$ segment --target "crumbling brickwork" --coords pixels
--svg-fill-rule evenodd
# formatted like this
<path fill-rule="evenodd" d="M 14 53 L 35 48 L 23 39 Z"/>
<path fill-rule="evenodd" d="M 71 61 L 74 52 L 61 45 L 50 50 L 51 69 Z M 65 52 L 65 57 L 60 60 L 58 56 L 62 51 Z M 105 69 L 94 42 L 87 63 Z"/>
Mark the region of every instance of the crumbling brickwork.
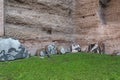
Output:
<path fill-rule="evenodd" d="M 64 39 L 69 40 L 72 33 L 73 28 L 72 25 L 72 21 L 71 16 L 73 7 L 72 0 L 37 0 L 6 0 L 5 3 L 5 14 L 6 20 L 5 31 L 5 35 L 8 36 L 13 36 L 20 39 L 37 39 L 41 41 L 44 40 L 55 40 Z"/>
<path fill-rule="evenodd" d="M 99 21 L 97 12 L 98 10 L 98 1 L 96 0 L 76 0 L 75 11 L 74 18 L 75 22 L 74 20 L 75 24 L 76 29 L 75 27 L 76 30 L 75 30 L 77 38 L 77 40 L 81 40 L 78 42 L 81 42 L 81 44 L 88 43 L 88 41 L 90 41 L 94 39 L 95 35 L 91 35 L 93 34 L 97 31 L 94 30 L 98 27 Z"/>
<path fill-rule="evenodd" d="M 119 7 L 120 0 L 112 0 L 107 4 L 106 8 L 103 9 L 105 10 L 101 10 L 105 12 L 99 12 L 101 11 L 100 8 L 99 1 L 97 0 L 75 0 L 77 1 L 75 9 L 76 11 L 74 17 L 75 15 L 74 21 L 75 19 L 76 29 L 76 34 L 77 38 L 76 41 L 80 43 L 83 46 L 90 45 L 88 44 L 94 43 L 99 41 L 103 41 L 105 44 L 106 53 L 111 53 L 115 50 L 120 50 L 119 47 L 120 49 L 120 24 L 119 26 L 120 18 L 120 5 Z M 103 16 L 106 21 L 106 24 L 102 24 L 101 17 L 100 13 L 104 13 L 104 16 Z"/>
<path fill-rule="evenodd" d="M 5 35 L 15 37 L 23 40 L 21 41 L 32 48 L 29 49 L 35 51 L 34 47 L 35 48 L 44 46 L 50 43 L 55 41 L 60 42 L 67 43 L 71 41 L 75 41 L 79 43 L 82 47 L 87 46 L 90 44 L 95 43 L 99 41 L 103 41 L 105 44 L 106 53 L 111 53 L 115 50 L 120 50 L 120 28 L 119 24 L 120 20 L 120 5 L 119 7 L 120 0 L 110 0 L 106 7 L 102 11 L 100 7 L 99 0 L 5 0 Z M 28 43 L 30 42 L 31 44 Z"/>
<path fill-rule="evenodd" d="M 5 0 L 5 35 L 8 36 L 14 37 L 20 39 L 22 39 L 23 43 L 25 40 L 25 45 L 29 48 L 35 52 L 36 48 L 40 48 L 55 41 L 65 42 L 69 41 L 68 42 L 72 40 L 73 30 L 74 29 L 73 24 L 72 17 L 74 6 L 74 0 Z M 32 43 L 32 47 L 31 45 Z"/>

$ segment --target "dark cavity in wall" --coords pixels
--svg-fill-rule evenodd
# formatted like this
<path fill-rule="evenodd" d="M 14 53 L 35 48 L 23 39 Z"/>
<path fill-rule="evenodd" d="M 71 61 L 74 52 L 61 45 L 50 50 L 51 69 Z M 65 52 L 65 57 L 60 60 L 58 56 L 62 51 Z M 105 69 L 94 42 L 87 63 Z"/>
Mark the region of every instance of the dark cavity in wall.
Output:
<path fill-rule="evenodd" d="M 52 28 L 48 28 L 44 27 L 43 26 L 42 31 L 46 31 L 47 34 L 52 34 Z"/>
<path fill-rule="evenodd" d="M 106 16 L 105 13 L 105 11 L 108 6 L 108 3 L 112 0 L 99 0 L 99 11 L 98 11 L 101 23 L 104 25 L 108 24 L 107 23 L 105 16 Z"/>
<path fill-rule="evenodd" d="M 108 3 L 112 0 L 99 0 L 99 4 L 102 8 L 106 8 L 108 5 Z"/>
<path fill-rule="evenodd" d="M 52 29 L 48 29 L 47 32 L 48 34 L 52 34 Z"/>

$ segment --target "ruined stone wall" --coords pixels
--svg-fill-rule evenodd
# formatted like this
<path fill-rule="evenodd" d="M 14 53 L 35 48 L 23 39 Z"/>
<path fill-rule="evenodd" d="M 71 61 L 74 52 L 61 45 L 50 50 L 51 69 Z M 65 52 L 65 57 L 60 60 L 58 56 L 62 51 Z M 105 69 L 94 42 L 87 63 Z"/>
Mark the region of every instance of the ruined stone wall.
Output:
<path fill-rule="evenodd" d="M 29 47 L 31 47 L 30 50 L 34 49 L 40 47 L 40 48 L 46 46 L 44 45 L 50 44 L 50 43 L 55 41 L 62 42 L 68 42 L 72 40 L 73 31 L 74 28 L 72 22 L 73 24 L 72 17 L 74 6 L 74 0 L 5 0 L 5 35 L 8 36 L 14 37 L 20 39 L 22 39 L 22 43 L 23 42 Z"/>
<path fill-rule="evenodd" d="M 5 3 L 5 14 L 6 20 L 5 31 L 5 35 L 8 36 L 13 36 L 17 38 L 24 39 L 30 39 L 47 40 L 55 40 L 64 39 L 68 40 L 70 39 L 69 34 L 73 33 L 72 32 L 72 23 L 71 16 L 73 7 L 72 0 L 6 0 Z"/>
<path fill-rule="evenodd" d="M 95 42 L 95 40 L 92 40 L 97 36 L 96 31 L 95 29 L 99 26 L 98 25 L 99 21 L 97 13 L 98 9 L 98 0 L 76 0 L 75 10 L 74 17 L 75 26 L 76 28 L 75 27 L 76 31 L 75 29 L 76 35 L 77 40 L 76 38 L 76 40 L 80 42 L 81 45 L 85 45 L 90 42 L 91 44 L 91 42 Z M 95 33 L 96 35 L 94 35 Z"/>
<path fill-rule="evenodd" d="M 35 52 L 36 48 L 40 47 L 40 48 L 52 42 L 56 41 L 60 43 L 67 43 L 67 44 L 71 41 L 75 41 L 81 45 L 82 47 L 86 47 L 90 44 L 95 43 L 99 41 L 103 41 L 105 43 L 106 53 L 111 53 L 115 50 L 120 50 L 120 28 L 119 24 L 120 20 L 120 10 L 119 6 L 120 0 L 110 0 L 112 1 L 107 4 L 108 5 L 104 10 L 105 15 L 104 18 L 105 18 L 107 23 L 105 25 L 101 23 L 99 0 L 5 0 L 5 35 L 7 36 L 11 36 L 20 39 L 31 51 Z"/>
<path fill-rule="evenodd" d="M 83 47 L 88 45 L 92 43 L 95 43 L 99 41 L 103 41 L 105 43 L 106 53 L 111 53 L 115 50 L 120 50 L 119 47 L 120 49 L 120 27 L 119 23 L 120 21 L 120 5 L 119 7 L 120 0 L 112 0 L 108 3 L 106 8 L 104 10 L 104 15 L 105 13 L 104 17 L 106 21 L 106 24 L 105 25 L 101 23 L 100 13 L 99 8 L 100 10 L 100 5 L 98 3 L 100 2 L 97 0 L 77 0 L 76 7 L 76 11 L 74 17 L 75 22 L 76 26 L 76 34 L 77 38 L 76 41 L 80 43 Z"/>
<path fill-rule="evenodd" d="M 117 50 L 120 51 L 120 3 L 119 5 L 120 1 L 120 0 L 111 0 L 111 2 L 110 2 L 108 7 L 107 8 L 105 12 L 106 13 L 106 17 L 107 25 L 105 29 L 105 33 L 107 34 L 106 45 L 107 43 L 106 48 L 106 52 L 107 52 L 111 53 L 113 50 Z"/>

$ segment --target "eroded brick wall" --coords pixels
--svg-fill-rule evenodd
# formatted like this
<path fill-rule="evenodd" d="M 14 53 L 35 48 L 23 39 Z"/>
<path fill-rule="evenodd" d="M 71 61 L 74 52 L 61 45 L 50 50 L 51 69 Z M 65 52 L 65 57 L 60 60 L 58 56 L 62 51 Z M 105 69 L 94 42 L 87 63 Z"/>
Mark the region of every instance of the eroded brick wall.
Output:
<path fill-rule="evenodd" d="M 111 0 L 111 2 L 109 2 L 107 7 L 104 10 L 106 22 L 107 22 L 106 25 L 104 25 L 101 23 L 101 19 L 99 15 L 99 11 L 100 7 L 98 3 L 98 0 L 75 0 L 77 1 L 76 6 L 75 13 L 74 18 L 76 25 L 76 41 L 80 43 L 83 47 L 92 43 L 98 42 L 99 41 L 103 41 L 105 43 L 106 53 L 111 53 L 115 50 L 118 50 L 119 52 L 120 44 L 120 4 L 119 6 L 120 0 Z"/>
<path fill-rule="evenodd" d="M 75 25 L 76 29 L 75 27 L 76 31 L 75 29 L 76 35 L 76 41 L 78 42 L 83 46 L 89 45 L 89 43 L 93 43 L 98 41 L 97 40 L 96 37 L 100 35 L 98 34 L 100 33 L 96 32 L 97 27 L 98 29 L 98 25 L 100 22 L 98 16 L 98 9 L 99 5 L 98 4 L 98 0 L 76 0 L 76 3 L 74 17 Z"/>
<path fill-rule="evenodd" d="M 111 0 L 111 1 L 106 9 L 105 13 L 106 15 L 107 25 L 105 29 L 105 32 L 107 36 L 105 37 L 107 38 L 106 41 L 106 52 L 110 53 L 114 51 L 115 50 L 116 50 L 120 51 L 120 3 L 119 5 L 120 1 L 120 0 Z"/>
<path fill-rule="evenodd" d="M 34 53 L 37 48 L 41 48 L 49 44 L 50 44 L 55 41 L 65 43 L 70 41 L 73 39 L 72 37 L 74 29 L 73 25 L 72 16 L 74 8 L 74 0 L 5 0 L 5 36 L 16 37 L 14 38 L 22 39 L 21 41 L 27 46 L 32 53 Z"/>
<path fill-rule="evenodd" d="M 71 41 L 71 40 L 75 41 L 81 45 L 82 47 L 86 47 L 90 44 L 95 43 L 99 41 L 103 41 L 105 43 L 106 53 L 111 53 L 115 50 L 120 50 L 120 23 L 120 5 L 119 7 L 120 0 L 111 0 L 111 1 L 105 9 L 105 18 L 107 23 L 108 24 L 104 25 L 101 23 L 101 19 L 99 15 L 99 8 L 100 10 L 99 1 L 97 0 L 18 0 L 20 1 L 14 0 L 5 0 L 5 18 L 6 16 L 5 35 L 8 36 L 15 37 L 21 39 L 22 39 L 22 41 L 28 48 L 34 52 L 36 48 L 40 48 L 45 46 L 45 45 L 49 44 L 53 41 L 61 42 L 66 43 L 66 41 Z"/>

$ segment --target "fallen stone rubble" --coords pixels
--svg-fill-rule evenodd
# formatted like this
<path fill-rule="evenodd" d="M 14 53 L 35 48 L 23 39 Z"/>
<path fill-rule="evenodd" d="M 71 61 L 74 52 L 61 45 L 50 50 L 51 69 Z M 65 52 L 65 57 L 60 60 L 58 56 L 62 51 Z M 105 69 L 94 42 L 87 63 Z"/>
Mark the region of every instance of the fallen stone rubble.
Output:
<path fill-rule="evenodd" d="M 105 52 L 105 44 L 102 42 L 97 42 L 99 43 L 89 44 L 87 48 L 82 50 L 81 46 L 79 44 L 73 43 L 70 45 L 66 47 L 67 46 L 57 45 L 54 43 L 50 43 L 52 44 L 47 45 L 43 48 L 39 48 L 41 49 L 38 48 L 36 51 L 35 56 L 40 56 L 42 58 L 46 57 L 44 56 L 50 57 L 50 55 L 59 54 L 73 53 L 82 52 L 93 53 L 104 54 Z M 30 57 L 30 53 L 28 53 L 28 51 L 19 41 L 19 40 L 14 39 L 10 38 L 6 38 L 6 39 L 1 38 L 0 41 L 0 61 L 10 61 L 20 59 L 28 58 Z M 112 53 L 111 56 L 118 55 L 120 55 L 120 52 L 118 50 L 114 50 L 116 51 L 113 51 L 113 55 Z"/>
<path fill-rule="evenodd" d="M 90 44 L 88 47 L 88 51 L 86 52 L 90 52 L 102 54 L 105 53 L 105 44 L 102 42 L 97 42 L 99 43 Z"/>
<path fill-rule="evenodd" d="M 43 57 L 47 55 L 48 56 L 49 54 L 49 58 L 51 54 L 60 54 L 73 53 L 81 52 L 93 53 L 104 54 L 105 52 L 105 44 L 103 42 L 99 42 L 97 43 L 96 43 L 88 45 L 88 47 L 84 50 L 82 51 L 81 46 L 78 44 L 73 43 L 69 46 L 67 48 L 63 46 L 56 46 L 54 43 L 46 46 L 45 48 L 41 49 L 37 49 L 36 53 L 38 57 L 39 56 L 42 56 Z"/>
<path fill-rule="evenodd" d="M 79 44 L 72 44 L 72 45 L 67 47 L 61 46 L 57 46 L 53 43 L 51 44 L 46 46 L 45 48 L 41 49 L 37 49 L 36 51 L 36 55 L 39 56 L 43 57 L 46 56 L 50 57 L 50 55 L 55 54 L 60 54 L 73 53 L 81 52 L 81 48 Z"/>
<path fill-rule="evenodd" d="M 27 58 L 29 57 L 28 51 L 26 49 L 19 41 L 11 38 L 3 39 L 1 37 L 0 42 L 0 61 L 8 61 L 20 59 Z"/>

